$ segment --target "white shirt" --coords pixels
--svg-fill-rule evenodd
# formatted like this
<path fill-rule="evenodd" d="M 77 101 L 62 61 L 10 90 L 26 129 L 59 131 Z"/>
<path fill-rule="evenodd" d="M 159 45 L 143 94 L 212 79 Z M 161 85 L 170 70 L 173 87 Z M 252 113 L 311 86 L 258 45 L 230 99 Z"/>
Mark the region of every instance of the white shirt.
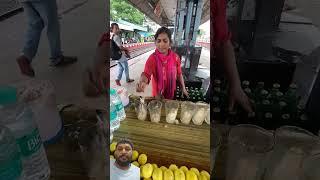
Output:
<path fill-rule="evenodd" d="M 120 169 L 115 165 L 115 161 L 114 159 L 110 159 L 110 180 L 140 180 L 140 168 L 136 167 L 135 165 L 131 165 L 129 169 L 128 170 L 124 170 Z"/>
<path fill-rule="evenodd" d="M 118 47 L 122 46 L 121 40 L 120 36 L 117 35 L 113 33 L 112 32 L 110 38 L 113 39 L 118 46 Z M 124 62 L 128 60 L 127 59 L 124 52 L 122 52 L 122 55 L 120 59 L 116 61 L 120 62 Z"/>

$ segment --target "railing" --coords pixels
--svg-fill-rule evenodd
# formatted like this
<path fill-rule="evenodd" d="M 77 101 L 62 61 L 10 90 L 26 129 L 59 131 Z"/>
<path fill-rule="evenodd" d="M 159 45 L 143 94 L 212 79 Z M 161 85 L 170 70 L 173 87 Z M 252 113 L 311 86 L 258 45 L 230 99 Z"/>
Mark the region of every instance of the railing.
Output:
<path fill-rule="evenodd" d="M 124 44 L 123 47 L 125 47 L 129 48 L 130 58 L 128 59 L 131 59 L 145 53 L 154 49 L 155 49 L 155 45 L 154 42 L 147 42 L 145 43 L 138 43 L 128 44 Z M 116 61 L 111 61 L 110 66 L 112 67 L 116 65 Z"/>
<path fill-rule="evenodd" d="M 196 45 L 207 48 L 208 49 L 210 49 L 210 42 L 203 42 L 200 41 L 196 42 Z"/>

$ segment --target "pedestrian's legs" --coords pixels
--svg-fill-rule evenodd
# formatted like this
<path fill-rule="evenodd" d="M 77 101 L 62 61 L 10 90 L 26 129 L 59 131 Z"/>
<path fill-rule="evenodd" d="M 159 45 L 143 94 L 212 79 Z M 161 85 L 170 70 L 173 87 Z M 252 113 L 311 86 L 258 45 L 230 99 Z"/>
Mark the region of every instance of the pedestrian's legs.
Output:
<path fill-rule="evenodd" d="M 47 27 L 47 35 L 49 43 L 50 49 L 50 53 L 52 61 L 54 61 L 58 59 L 62 56 L 61 46 L 60 33 L 60 26 L 58 17 L 57 6 L 56 0 L 44 0 L 46 1 L 41 1 L 37 3 L 34 3 L 36 8 L 40 14 L 40 15 L 44 22 Z"/>
<path fill-rule="evenodd" d="M 24 2 L 22 4 L 27 18 L 28 24 L 27 30 L 25 35 L 25 39 L 24 46 L 22 51 L 24 56 L 31 62 L 32 60 L 35 56 L 37 52 L 40 39 L 42 30 L 44 27 L 44 23 L 39 13 L 32 2 Z"/>
<path fill-rule="evenodd" d="M 119 81 L 122 79 L 122 75 L 125 67 L 124 66 L 123 62 L 118 62 L 119 69 L 118 76 L 116 80 L 120 80 Z"/>
<path fill-rule="evenodd" d="M 124 61 L 126 62 L 123 62 L 124 69 L 126 77 L 126 81 L 128 82 L 130 80 L 129 73 L 128 61 Z"/>

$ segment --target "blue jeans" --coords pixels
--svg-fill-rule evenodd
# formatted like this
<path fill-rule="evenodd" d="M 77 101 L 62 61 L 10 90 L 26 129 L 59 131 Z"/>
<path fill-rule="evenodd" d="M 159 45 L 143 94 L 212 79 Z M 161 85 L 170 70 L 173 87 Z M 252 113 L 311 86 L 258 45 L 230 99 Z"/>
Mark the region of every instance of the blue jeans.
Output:
<path fill-rule="evenodd" d="M 57 60 L 58 58 L 62 56 L 60 36 L 60 27 L 58 18 L 57 5 L 56 0 L 42 0 L 44 1 L 26 2 L 22 2 L 23 8 L 24 6 L 24 11 L 27 17 L 28 23 L 28 27 L 25 36 L 25 40 L 23 49 L 22 53 L 31 61 L 35 56 L 37 52 L 41 35 L 41 33 L 45 26 L 47 26 L 47 37 L 49 42 L 51 59 L 53 61 Z"/>
<path fill-rule="evenodd" d="M 125 62 L 118 62 L 119 70 L 117 80 L 121 80 L 122 78 L 123 71 L 125 71 L 126 79 L 128 82 L 129 78 L 129 72 L 128 61 L 123 61 Z"/>

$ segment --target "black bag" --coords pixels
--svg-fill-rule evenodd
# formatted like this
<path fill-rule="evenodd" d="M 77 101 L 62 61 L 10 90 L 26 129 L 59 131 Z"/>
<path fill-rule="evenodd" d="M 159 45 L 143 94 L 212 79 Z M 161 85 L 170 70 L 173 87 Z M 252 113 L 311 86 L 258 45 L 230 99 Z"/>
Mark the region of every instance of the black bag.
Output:
<path fill-rule="evenodd" d="M 112 36 L 111 45 L 111 59 L 114 60 L 118 60 L 122 57 L 122 53 L 120 49 L 116 43 L 113 39 L 113 38 Z"/>

